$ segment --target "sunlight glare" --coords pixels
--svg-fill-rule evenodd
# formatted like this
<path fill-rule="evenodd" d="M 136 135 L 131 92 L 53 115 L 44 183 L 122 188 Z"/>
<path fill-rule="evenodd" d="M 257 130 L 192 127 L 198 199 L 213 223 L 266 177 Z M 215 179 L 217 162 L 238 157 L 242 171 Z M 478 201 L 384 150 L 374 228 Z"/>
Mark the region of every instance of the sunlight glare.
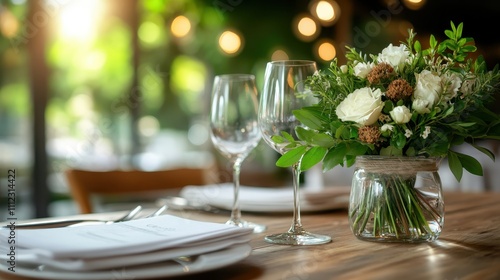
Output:
<path fill-rule="evenodd" d="M 86 40 L 91 39 L 97 23 L 102 5 L 101 0 L 72 0 L 62 7 L 60 18 L 60 28 L 62 36 L 73 39 Z"/>

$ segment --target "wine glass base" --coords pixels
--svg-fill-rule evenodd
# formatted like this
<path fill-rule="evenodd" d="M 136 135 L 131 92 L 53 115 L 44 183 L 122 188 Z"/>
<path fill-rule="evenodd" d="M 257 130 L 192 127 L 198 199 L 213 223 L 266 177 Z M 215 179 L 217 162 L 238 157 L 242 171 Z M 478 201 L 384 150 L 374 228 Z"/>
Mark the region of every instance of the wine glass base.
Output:
<path fill-rule="evenodd" d="M 252 228 L 254 233 L 260 233 L 265 231 L 267 227 L 267 226 L 260 224 L 258 224 L 242 220 L 237 221 L 229 220 L 226 223 L 226 224 L 233 225 L 240 227 L 247 228 Z"/>
<path fill-rule="evenodd" d="M 331 237 L 325 235 L 315 234 L 303 231 L 298 233 L 290 232 L 265 236 L 264 240 L 269 243 L 275 244 L 286 245 L 316 245 L 323 244 L 331 242 Z"/>

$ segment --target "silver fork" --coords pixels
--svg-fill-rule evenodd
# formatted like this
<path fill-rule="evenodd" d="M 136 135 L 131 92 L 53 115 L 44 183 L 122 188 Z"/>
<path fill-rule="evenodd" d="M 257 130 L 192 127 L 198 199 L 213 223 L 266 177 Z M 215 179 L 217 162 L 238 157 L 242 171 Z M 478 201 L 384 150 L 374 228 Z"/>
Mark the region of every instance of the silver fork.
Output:
<path fill-rule="evenodd" d="M 168 209 L 168 206 L 166 205 L 164 205 L 158 209 L 145 217 L 146 218 L 155 217 L 161 215 L 164 211 Z"/>
<path fill-rule="evenodd" d="M 65 219 L 50 221 L 40 221 L 30 222 L 19 224 L 14 225 L 16 229 L 31 229 L 42 228 L 65 227 L 76 226 L 94 224 L 110 224 L 120 222 L 128 221 L 133 219 L 138 213 L 142 211 L 142 206 L 139 205 L 127 213 L 125 215 L 113 220 L 88 219 Z M 3 226 L 5 228 L 9 226 Z"/>

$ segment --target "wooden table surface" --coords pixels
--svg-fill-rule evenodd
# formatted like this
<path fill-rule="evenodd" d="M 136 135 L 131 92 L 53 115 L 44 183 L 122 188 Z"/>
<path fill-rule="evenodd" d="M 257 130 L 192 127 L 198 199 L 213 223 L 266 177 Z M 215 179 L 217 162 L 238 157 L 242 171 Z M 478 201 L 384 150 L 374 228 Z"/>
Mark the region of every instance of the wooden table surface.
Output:
<path fill-rule="evenodd" d="M 263 239 L 265 235 L 287 231 L 291 222 L 291 214 L 269 215 L 243 213 L 243 218 L 250 221 L 266 224 L 268 228 L 264 233 L 256 234 L 250 243 L 253 249 L 251 255 L 242 261 L 223 268 L 208 272 L 182 277 L 176 279 L 392 279 L 441 279 L 445 280 L 478 279 L 500 279 L 500 193 L 445 193 L 446 212 L 444 228 L 439 239 L 430 243 L 409 244 L 368 242 L 356 239 L 349 228 L 346 210 L 340 210 L 310 214 L 302 214 L 302 223 L 306 230 L 313 232 L 332 236 L 332 242 L 324 245 L 308 246 L 293 246 L 268 244 Z M 218 222 L 224 222 L 229 218 L 225 215 L 196 212 L 172 212 L 172 214 L 191 219 Z M 28 279 L 19 277 L 12 277 L 0 271 L 0 279 Z"/>

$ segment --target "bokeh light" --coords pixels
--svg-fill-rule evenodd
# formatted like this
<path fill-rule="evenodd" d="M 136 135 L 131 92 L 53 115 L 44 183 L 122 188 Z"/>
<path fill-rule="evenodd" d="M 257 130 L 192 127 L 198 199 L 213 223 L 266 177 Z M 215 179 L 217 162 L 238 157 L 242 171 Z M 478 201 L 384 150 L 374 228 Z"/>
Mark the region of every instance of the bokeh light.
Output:
<path fill-rule="evenodd" d="M 138 130 L 141 135 L 145 137 L 150 137 L 154 136 L 159 132 L 160 128 L 160 124 L 158 120 L 158 119 L 153 116 L 144 116 L 138 120 Z"/>
<path fill-rule="evenodd" d="M 422 8 L 425 5 L 426 1 L 427 0 L 403 0 L 404 5 L 410 9 L 414 10 L 418 10 Z"/>
<path fill-rule="evenodd" d="M 235 55 L 241 51 L 243 43 L 242 38 L 241 36 L 234 31 L 228 30 L 222 33 L 219 37 L 219 46 L 222 51 L 226 54 L 231 55 Z"/>
<path fill-rule="evenodd" d="M 308 42 L 314 40 L 317 36 L 319 33 L 319 29 L 317 24 L 315 20 L 311 17 L 307 15 L 299 15 L 294 19 L 293 24 L 293 30 L 295 34 L 300 40 Z"/>
<path fill-rule="evenodd" d="M 340 7 L 336 1 L 332 0 L 320 0 L 311 2 L 310 7 L 310 11 L 313 16 L 317 18 L 321 25 L 326 26 L 330 26 L 334 24 L 340 17 L 341 11 Z"/>
<path fill-rule="evenodd" d="M 336 57 L 336 49 L 334 43 L 330 40 L 325 40 L 327 39 L 319 41 L 315 44 L 315 53 L 318 59 L 322 60 L 323 61 L 330 61 Z"/>
<path fill-rule="evenodd" d="M 184 37 L 188 35 L 191 29 L 191 24 L 190 20 L 186 17 L 182 15 L 180 15 L 175 18 L 172 22 L 171 27 L 171 31 L 173 36 L 180 38 Z"/>
<path fill-rule="evenodd" d="M 289 55 L 283 50 L 281 49 L 277 49 L 272 53 L 271 58 L 272 61 L 284 60 L 288 60 L 289 59 Z"/>

